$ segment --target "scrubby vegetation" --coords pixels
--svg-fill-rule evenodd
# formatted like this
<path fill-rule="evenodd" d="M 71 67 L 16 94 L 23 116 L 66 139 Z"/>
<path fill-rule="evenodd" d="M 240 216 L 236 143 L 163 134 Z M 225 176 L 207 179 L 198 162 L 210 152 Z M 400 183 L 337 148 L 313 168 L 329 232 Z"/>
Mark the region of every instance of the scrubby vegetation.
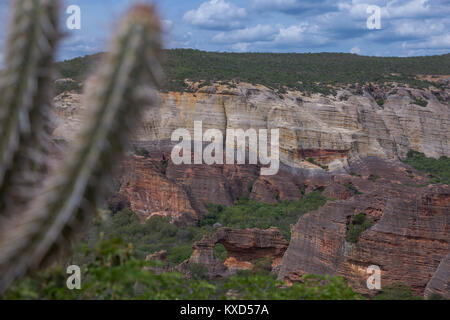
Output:
<path fill-rule="evenodd" d="M 391 285 L 390 285 L 383 288 L 381 292 L 374 297 L 375 300 L 422 300 L 422 297 L 416 296 L 413 292 L 411 288 L 407 286 L 400 283 L 396 283 Z"/>
<path fill-rule="evenodd" d="M 344 185 L 348 190 L 357 195 L 361 195 L 362 193 L 354 186 L 352 182 L 347 182 L 345 183 L 344 184 Z"/>
<path fill-rule="evenodd" d="M 273 205 L 261 203 L 245 198 L 239 199 L 234 206 L 230 207 L 214 204 L 208 204 L 209 213 L 200 220 L 198 225 L 179 226 L 172 224 L 168 218 L 156 216 L 144 222 L 133 212 L 127 209 L 114 213 L 106 211 L 101 214 L 87 231 L 85 238 L 88 246 L 93 247 L 99 240 L 100 233 L 106 239 L 120 238 L 127 243 L 131 243 L 135 249 L 136 257 L 143 259 L 147 254 L 165 250 L 168 254 L 168 260 L 172 265 L 176 265 L 189 258 L 192 253 L 192 245 L 195 241 L 199 241 L 204 235 L 210 235 L 214 233 L 215 229 L 214 225 L 218 223 L 223 227 L 242 228 L 257 228 L 266 229 L 273 226 L 279 228 L 288 241 L 290 237 L 290 224 L 294 224 L 302 214 L 316 209 L 326 203 L 326 199 L 318 192 L 313 192 L 296 201 L 281 201 Z M 217 247 L 216 252 L 219 259 L 223 259 L 226 254 L 224 248 Z"/>
<path fill-rule="evenodd" d="M 60 265 L 21 280 L 8 290 L 4 298 L 9 299 L 95 299 L 108 300 L 131 299 L 165 300 L 186 299 L 196 300 L 215 299 L 248 299 L 252 300 L 273 299 L 283 300 L 288 299 L 363 299 L 363 297 L 353 291 L 341 277 L 319 276 L 310 275 L 304 276 L 304 283 L 297 283 L 289 287 L 267 272 L 243 272 L 224 280 L 216 281 L 207 281 L 201 278 L 201 271 L 197 277 L 188 280 L 181 274 L 177 272 L 166 272 L 158 274 L 148 268 L 154 267 L 154 263 L 145 261 L 136 257 L 131 246 L 118 239 L 112 239 L 107 241 L 101 241 L 92 249 L 84 251 L 90 261 L 82 265 L 82 285 L 80 290 L 68 290 L 66 286 L 67 275 L 64 268 Z"/>
<path fill-rule="evenodd" d="M 76 247 L 74 254 L 65 265 L 72 264 L 82 266 L 83 282 L 82 290 L 67 290 L 65 283 L 67 276 L 61 263 L 50 269 L 35 274 L 19 282 L 11 288 L 5 297 L 11 299 L 181 299 L 357 299 L 362 298 L 348 287 L 342 278 L 315 276 L 306 277 L 304 283 L 288 287 L 269 273 L 270 269 L 265 261 L 258 262 L 252 272 L 240 273 L 228 279 L 213 281 L 206 280 L 204 267 L 200 265 L 191 265 L 191 280 L 176 272 L 168 272 L 157 274 L 147 268 L 159 262 L 145 262 L 146 255 L 166 249 L 169 265 L 174 266 L 189 258 L 192 253 L 192 243 L 201 239 L 204 235 L 214 233 L 218 223 L 223 226 L 239 228 L 256 227 L 260 228 L 279 227 L 289 240 L 289 225 L 296 222 L 301 214 L 316 209 L 325 203 L 326 199 L 318 192 L 312 192 L 300 200 L 291 202 L 283 201 L 272 205 L 260 203 L 245 198 L 239 199 L 234 207 L 226 207 L 212 204 L 208 206 L 210 213 L 203 218 L 198 225 L 180 226 L 170 223 L 168 218 L 154 217 L 144 222 L 133 212 L 127 209 L 114 213 L 110 211 L 102 211 L 93 221 L 84 234 L 82 243 Z M 223 261 L 226 257 L 226 249 L 218 244 L 214 250 L 215 257 Z"/>
<path fill-rule="evenodd" d="M 295 224 L 300 216 L 305 213 L 315 210 L 326 203 L 326 198 L 319 192 L 313 192 L 308 194 L 301 199 L 296 201 L 280 201 L 273 205 L 261 203 L 245 198 L 238 200 L 235 206 L 231 207 L 226 207 L 221 205 L 213 204 L 208 205 L 209 214 L 205 215 L 200 222 L 199 226 L 211 226 L 218 222 L 223 226 L 238 228 L 257 228 L 266 229 L 270 227 L 278 227 L 288 241 L 290 238 L 290 224 Z"/>
<path fill-rule="evenodd" d="M 428 103 L 427 101 L 419 98 L 414 98 L 413 100 L 413 104 L 419 105 L 419 106 L 423 107 L 427 107 Z"/>
<path fill-rule="evenodd" d="M 357 242 L 359 237 L 361 233 L 370 228 L 373 224 L 373 222 L 362 213 L 358 213 L 360 214 L 355 215 L 350 223 L 348 227 L 348 231 L 346 239 L 348 242 L 355 243 Z"/>
<path fill-rule="evenodd" d="M 109 239 L 120 238 L 126 243 L 132 244 L 135 249 L 136 257 L 142 259 L 148 254 L 163 250 L 167 250 L 168 256 L 168 260 L 171 264 L 176 265 L 189 258 L 192 253 L 192 244 L 201 239 L 203 235 L 213 233 L 213 227 L 198 228 L 195 224 L 181 227 L 171 223 L 170 219 L 156 216 L 144 222 L 143 223 L 135 213 L 127 209 L 114 214 L 107 212 L 103 212 L 101 218 L 97 218 L 93 226 L 88 231 L 86 237 L 88 246 L 92 247 L 100 240 L 99 236 L 101 233 L 104 239 Z"/>
<path fill-rule="evenodd" d="M 283 53 L 227 53 L 209 52 L 187 49 L 165 50 L 165 60 L 164 67 L 167 79 L 163 88 L 166 91 L 184 91 L 188 90 L 184 79 L 189 79 L 193 81 L 203 81 L 205 85 L 212 82 L 221 81 L 232 86 L 239 82 L 247 82 L 257 84 L 262 84 L 275 89 L 282 95 L 285 91 L 285 87 L 312 93 L 334 94 L 334 86 L 358 83 L 363 84 L 369 82 L 382 85 L 386 82 L 394 82 L 407 84 L 412 87 L 421 88 L 431 86 L 431 82 L 416 79 L 416 74 L 434 74 L 439 75 L 450 74 L 450 54 L 438 56 L 400 58 L 392 57 L 370 57 L 339 53 L 317 53 L 311 54 Z M 100 54 L 58 63 L 60 75 L 78 81 L 83 81 L 91 67 L 99 59 Z"/>
<path fill-rule="evenodd" d="M 450 157 L 442 156 L 438 159 L 430 158 L 426 157 L 424 153 L 421 153 L 416 151 L 410 150 L 407 155 L 407 157 L 404 161 L 405 163 L 422 172 L 429 174 L 430 179 L 429 183 L 435 183 L 450 184 Z"/>

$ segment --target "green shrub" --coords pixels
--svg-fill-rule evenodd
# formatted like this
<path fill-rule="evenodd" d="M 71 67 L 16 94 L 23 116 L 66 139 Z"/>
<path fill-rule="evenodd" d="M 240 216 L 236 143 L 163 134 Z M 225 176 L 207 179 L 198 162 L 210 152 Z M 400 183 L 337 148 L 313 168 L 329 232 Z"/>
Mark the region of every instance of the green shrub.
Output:
<path fill-rule="evenodd" d="M 61 264 L 33 274 L 15 283 L 5 294 L 4 299 L 49 299 L 64 300 L 68 299 L 97 300 L 112 300 L 131 299 L 154 300 L 176 300 L 181 299 L 190 300 L 227 299 L 231 300 L 240 299 L 260 300 L 265 299 L 281 300 L 316 299 L 363 299 L 363 297 L 353 291 L 341 277 L 307 275 L 303 277 L 304 282 L 287 286 L 266 271 L 260 273 L 246 272 L 241 272 L 227 279 L 212 281 L 206 281 L 207 273 L 205 266 L 198 264 L 189 264 L 190 280 L 177 272 L 165 272 L 158 274 L 147 268 L 156 266 L 154 262 L 147 262 L 136 257 L 132 246 L 128 245 L 120 239 L 100 240 L 92 249 L 85 249 L 83 253 L 90 257 L 89 262 L 80 265 L 82 271 L 81 290 L 69 290 L 66 285 L 67 275 Z"/>
<path fill-rule="evenodd" d="M 384 104 L 385 102 L 383 98 L 376 98 L 376 100 L 375 98 L 376 102 L 378 105 L 379 106 L 382 108 L 384 107 Z"/>
<path fill-rule="evenodd" d="M 430 179 L 429 183 L 435 183 L 450 184 L 450 157 L 442 156 L 438 159 L 430 158 L 426 157 L 424 153 L 419 152 L 412 150 L 410 150 L 407 155 L 407 157 L 404 162 L 419 171 L 429 174 L 431 179 Z"/>
<path fill-rule="evenodd" d="M 90 257 L 90 262 L 81 265 L 82 275 L 81 290 L 68 290 L 66 284 L 67 274 L 61 266 L 53 267 L 19 281 L 6 292 L 5 299 L 54 299 L 61 300 L 70 299 L 97 300 L 144 299 L 160 300 L 175 299 L 208 299 L 216 290 L 215 286 L 205 281 L 198 279 L 187 280 L 183 275 L 177 272 L 168 272 L 156 275 L 153 271 L 143 268 L 153 266 L 153 263 L 137 259 L 133 252 L 133 248 L 119 239 L 112 239 L 98 242 L 93 249 L 86 250 L 86 254 Z"/>
<path fill-rule="evenodd" d="M 361 213 L 360 213 L 356 215 L 355 215 L 352 220 L 348 227 L 348 231 L 346 239 L 348 242 L 355 243 L 357 242 L 359 237 L 361 233 L 370 228 L 373 224 L 371 220 L 367 218 L 365 214 Z"/>
<path fill-rule="evenodd" d="M 344 185 L 348 190 L 357 195 L 363 194 L 352 184 L 354 183 L 350 182 L 347 182 L 345 183 L 344 184 Z"/>
<path fill-rule="evenodd" d="M 214 256 L 219 260 L 222 262 L 224 262 L 225 261 L 227 257 L 227 253 L 226 249 L 223 245 L 223 244 L 218 243 L 214 248 Z"/>
<path fill-rule="evenodd" d="M 269 204 L 261 203 L 245 198 L 240 198 L 233 207 L 224 207 L 220 205 L 210 204 L 206 206 L 209 212 L 199 221 L 199 226 L 214 225 L 217 221 L 223 226 L 242 229 L 249 228 L 256 228 L 267 229 L 271 227 L 277 227 L 288 240 L 290 239 L 290 224 L 294 224 L 302 214 L 315 210 L 326 203 L 326 198 L 319 192 L 313 192 L 296 201 L 280 201 L 275 204 Z"/>
<path fill-rule="evenodd" d="M 414 98 L 413 100 L 413 104 L 419 105 L 419 106 L 423 107 L 427 107 L 428 103 L 427 101 L 419 98 Z"/>
<path fill-rule="evenodd" d="M 383 288 L 381 292 L 374 297 L 374 300 L 421 300 L 422 298 L 414 294 L 411 288 L 407 286 L 400 283 L 395 283 L 390 285 Z"/>
<path fill-rule="evenodd" d="M 362 296 L 354 292 L 345 282 L 343 278 L 339 277 L 310 275 L 303 276 L 303 283 L 295 283 L 291 286 L 286 286 L 286 284 L 276 279 L 274 275 L 266 274 L 253 274 L 250 272 L 240 272 L 224 283 L 222 290 L 226 293 L 220 298 L 234 300 L 316 300 L 356 300 L 363 299 Z"/>

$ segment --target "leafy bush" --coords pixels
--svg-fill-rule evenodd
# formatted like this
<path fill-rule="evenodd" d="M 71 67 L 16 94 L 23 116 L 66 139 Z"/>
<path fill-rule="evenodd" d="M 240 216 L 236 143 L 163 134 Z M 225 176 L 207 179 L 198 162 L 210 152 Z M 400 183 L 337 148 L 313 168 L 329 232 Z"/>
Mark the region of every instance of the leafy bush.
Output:
<path fill-rule="evenodd" d="M 414 98 L 413 100 L 413 104 L 419 105 L 419 106 L 423 107 L 427 107 L 428 103 L 427 101 L 419 98 Z"/>
<path fill-rule="evenodd" d="M 144 148 L 140 148 L 136 146 L 134 146 L 134 152 L 136 155 L 146 157 L 146 158 L 149 157 L 149 152 L 148 150 Z"/>
<path fill-rule="evenodd" d="M 340 277 L 309 275 L 303 276 L 303 283 L 295 283 L 291 286 L 286 286 L 286 284 L 276 279 L 274 275 L 266 274 L 252 274 L 248 272 L 241 272 L 237 275 L 233 276 L 224 284 L 222 290 L 227 294 L 221 297 L 232 300 L 269 300 L 267 299 L 277 300 L 348 300 L 363 299 L 363 297 L 356 293 L 346 284 L 344 279 Z"/>
<path fill-rule="evenodd" d="M 93 299 L 111 300 L 128 299 L 154 299 L 158 300 L 173 299 L 207 299 L 216 291 L 215 286 L 203 280 L 187 280 L 182 274 L 175 272 L 156 274 L 151 270 L 145 269 L 153 263 L 137 259 L 133 252 L 133 248 L 119 239 L 109 239 L 111 240 L 98 242 L 94 248 L 85 252 L 91 257 L 90 262 L 82 265 L 82 290 L 69 290 L 66 286 L 66 273 L 61 266 L 55 267 L 33 275 L 22 280 L 9 289 L 5 296 L 6 299 L 56 299 L 60 300 L 71 299 L 82 299 L 86 300 Z"/>
<path fill-rule="evenodd" d="M 424 153 L 422 153 L 412 150 L 410 150 L 407 155 L 407 159 L 403 162 L 422 172 L 426 173 L 430 175 L 430 183 L 435 183 L 450 184 L 450 157 L 442 156 L 438 159 L 430 158 L 426 157 Z"/>
<path fill-rule="evenodd" d="M 355 243 L 357 242 L 359 237 L 361 233 L 370 228 L 373 224 L 371 220 L 367 218 L 365 214 L 361 213 L 360 213 L 356 215 L 355 215 L 349 225 L 348 229 L 348 233 L 346 239 L 348 242 Z"/>
<path fill-rule="evenodd" d="M 190 265 L 190 280 L 177 272 L 165 272 L 157 274 L 147 267 L 152 267 L 153 263 L 136 258 L 132 246 L 125 244 L 121 239 L 100 240 L 93 249 L 86 249 L 85 254 L 91 257 L 89 262 L 81 266 L 82 273 L 81 290 L 69 290 L 66 286 L 67 274 L 61 265 L 34 274 L 16 283 L 6 292 L 5 299 L 54 299 L 58 300 L 75 299 L 115 300 L 128 299 L 159 300 L 187 299 L 194 300 L 217 299 L 249 299 L 253 300 L 272 299 L 363 299 L 360 295 L 354 292 L 345 282 L 343 278 L 337 277 L 308 275 L 303 277 L 305 283 L 296 283 L 289 287 L 266 272 L 256 274 L 249 272 L 242 272 L 228 279 L 212 282 L 204 281 L 207 270 L 203 265 L 194 264 Z"/>
<path fill-rule="evenodd" d="M 357 195 L 363 194 L 352 184 L 354 183 L 350 182 L 347 182 L 343 184 L 345 185 L 344 186 L 350 191 Z"/>
<path fill-rule="evenodd" d="M 82 89 L 80 83 L 73 81 L 66 81 L 62 82 L 59 82 L 55 84 L 55 95 L 58 95 L 65 92 L 73 91 L 77 93 L 81 93 Z"/>
<path fill-rule="evenodd" d="M 275 204 L 269 204 L 261 203 L 245 198 L 238 200 L 234 207 L 224 207 L 220 205 L 212 204 L 206 205 L 209 213 L 202 218 L 199 223 L 200 226 L 211 225 L 218 222 L 223 226 L 242 229 L 249 228 L 256 228 L 267 229 L 271 227 L 277 227 L 288 240 L 290 239 L 290 224 L 294 224 L 302 214 L 315 210 L 326 203 L 326 198 L 319 192 L 312 192 L 305 196 L 301 199 L 296 201 L 281 201 Z"/>
<path fill-rule="evenodd" d="M 400 283 L 394 283 L 394 284 L 384 287 L 381 292 L 374 297 L 374 300 L 421 300 L 422 298 L 414 294 L 411 288 L 407 286 Z"/>
<path fill-rule="evenodd" d="M 169 219 L 156 216 L 144 222 L 143 223 L 135 213 L 127 209 L 113 215 L 109 213 L 104 213 L 101 222 L 97 225 L 91 226 L 87 232 L 87 241 L 89 246 L 93 246 L 99 240 L 98 235 L 102 233 L 105 239 L 120 238 L 127 243 L 131 243 L 134 247 L 138 258 L 143 258 L 147 255 L 162 250 L 167 250 L 167 257 L 169 262 L 174 265 L 180 263 L 189 258 L 192 253 L 192 245 L 195 241 L 199 241 L 205 234 L 212 234 L 213 228 L 209 226 L 202 228 L 192 225 L 179 227 L 171 223 Z"/>
<path fill-rule="evenodd" d="M 223 245 L 219 243 L 214 248 L 214 256 L 218 259 L 223 262 L 225 261 L 227 257 L 227 253 L 226 249 Z"/>

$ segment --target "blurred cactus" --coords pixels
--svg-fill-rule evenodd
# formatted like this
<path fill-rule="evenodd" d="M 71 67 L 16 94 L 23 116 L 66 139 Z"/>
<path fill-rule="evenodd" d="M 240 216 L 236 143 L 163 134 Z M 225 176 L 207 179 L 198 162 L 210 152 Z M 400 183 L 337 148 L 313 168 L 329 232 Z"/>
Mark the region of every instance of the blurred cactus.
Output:
<path fill-rule="evenodd" d="M 95 212 L 95 208 L 105 195 L 105 189 L 110 185 L 111 170 L 124 151 L 127 142 L 140 117 L 140 113 L 144 106 L 156 105 L 158 96 L 154 88 L 158 85 L 162 74 L 158 58 L 161 50 L 160 28 L 159 21 L 153 7 L 141 5 L 132 9 L 120 25 L 118 32 L 96 76 L 86 85 L 87 89 L 85 104 L 90 113 L 86 125 L 81 131 L 77 142 L 65 161 L 46 180 L 42 194 L 33 199 L 22 214 L 15 215 L 0 226 L 0 294 L 16 278 L 47 260 L 57 249 L 61 249 L 90 214 Z"/>
<path fill-rule="evenodd" d="M 0 85 L 0 219 L 21 210 L 36 193 L 38 184 L 42 181 L 46 168 L 50 133 L 49 121 L 51 98 L 51 83 L 53 79 L 53 64 L 55 48 L 59 38 L 58 25 L 59 1 L 45 0 L 19 0 L 14 2 L 13 13 L 10 25 L 10 30 L 5 57 L 5 69 L 2 74 Z"/>

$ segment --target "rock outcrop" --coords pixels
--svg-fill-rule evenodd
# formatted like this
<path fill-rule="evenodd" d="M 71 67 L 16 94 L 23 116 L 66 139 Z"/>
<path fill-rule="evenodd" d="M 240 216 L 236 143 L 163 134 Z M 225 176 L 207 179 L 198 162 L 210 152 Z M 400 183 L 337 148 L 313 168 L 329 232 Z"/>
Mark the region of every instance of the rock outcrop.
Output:
<path fill-rule="evenodd" d="M 442 261 L 450 250 L 450 186 L 434 185 L 421 187 L 420 183 L 426 178 L 418 172 L 412 171 L 405 166 L 370 158 L 351 166 L 355 176 L 336 176 L 335 181 L 344 180 L 360 193 L 347 200 L 329 202 L 318 210 L 301 217 L 298 222 L 291 230 L 291 242 L 280 266 L 279 278 L 289 281 L 297 281 L 302 275 L 307 273 L 340 275 L 346 278 L 355 290 L 367 294 L 374 294 L 367 287 L 367 267 L 373 265 L 379 266 L 381 270 L 381 285 L 385 286 L 398 282 L 409 285 L 417 293 L 422 294 L 435 273 L 434 279 L 429 286 L 429 291 L 442 292 L 448 269 Z M 373 226 L 361 233 L 356 243 L 349 243 L 346 238 L 350 223 L 356 214 L 362 214 L 372 221 Z M 370 175 L 378 175 L 379 179 L 366 179 Z M 441 262 L 442 271 L 435 272 Z"/>
<path fill-rule="evenodd" d="M 202 120 L 204 131 L 211 128 L 222 130 L 229 128 L 280 129 L 280 145 L 281 161 L 286 165 L 292 167 L 308 167 L 304 159 L 312 158 L 319 164 L 338 169 L 357 159 L 369 156 L 375 156 L 386 159 L 402 159 L 410 149 L 422 152 L 431 157 L 450 156 L 450 112 L 448 84 L 440 89 L 421 90 L 398 86 L 383 88 L 365 86 L 355 89 L 341 89 L 336 96 L 310 95 L 295 91 L 288 91 L 282 95 L 264 86 L 241 83 L 234 87 L 217 84 L 210 87 L 203 87 L 192 93 L 181 93 L 177 92 L 161 93 L 161 106 L 156 110 L 147 110 L 138 129 L 135 139 L 138 144 L 149 147 L 153 142 L 159 146 L 170 143 L 172 132 L 179 128 L 185 128 L 192 132 L 195 120 Z M 76 127 L 81 124 L 82 108 L 79 96 L 75 94 L 64 93 L 56 98 L 57 124 L 55 135 L 70 140 Z M 427 103 L 425 107 L 418 105 L 418 100 Z M 377 103 L 376 99 L 383 99 L 383 104 Z"/>
<path fill-rule="evenodd" d="M 198 219 L 198 214 L 192 207 L 188 196 L 184 189 L 166 177 L 163 172 L 160 162 L 148 158 L 137 156 L 132 156 L 129 160 L 124 162 L 122 171 L 124 172 L 121 179 L 120 195 L 128 199 L 130 203 L 130 208 L 139 215 L 144 220 L 156 215 L 169 217 L 173 220 L 191 222 Z M 156 167 L 159 163 L 160 167 Z"/>
<path fill-rule="evenodd" d="M 441 262 L 438 267 L 436 271 L 431 279 L 428 283 L 425 290 L 425 298 L 434 298 L 434 295 L 447 299 L 450 299 L 450 252 Z"/>
<path fill-rule="evenodd" d="M 294 91 L 281 94 L 264 86 L 241 83 L 234 86 L 216 84 L 184 93 L 175 92 L 161 93 L 161 106 L 156 110 L 146 110 L 132 144 L 147 152 L 142 156 L 131 155 L 124 161 L 119 196 L 114 200 L 118 208 L 129 207 L 145 220 L 154 215 L 169 216 L 173 221 L 189 223 L 198 220 L 206 211 L 205 204 L 211 202 L 230 206 L 241 196 L 272 204 L 279 200 L 295 200 L 310 192 L 320 189 L 327 198 L 336 199 L 315 212 L 304 215 L 292 229 L 292 240 L 285 254 L 287 244 L 277 230 L 241 230 L 221 229 L 213 236 L 197 243 L 192 257 L 179 268 L 186 268 L 191 263 L 205 264 L 211 277 L 227 276 L 237 270 L 251 268 L 260 257 L 270 257 L 281 279 L 295 281 L 305 273 L 335 274 L 344 276 L 355 289 L 363 293 L 374 294 L 366 288 L 366 270 L 369 265 L 378 265 L 382 272 L 382 286 L 399 281 L 411 286 L 415 292 L 429 296 L 435 293 L 449 297 L 449 246 L 450 238 L 449 207 L 450 195 L 449 186 L 427 185 L 428 177 L 399 162 L 410 149 L 423 152 L 429 157 L 450 156 L 450 91 L 448 82 L 440 87 L 420 90 L 397 85 L 380 87 L 366 85 L 339 89 L 336 96 L 311 95 Z M 203 121 L 203 131 L 213 128 L 224 131 L 231 128 L 248 129 L 280 129 L 280 148 L 281 168 L 276 176 L 260 177 L 258 165 L 175 165 L 169 160 L 172 147 L 171 134 L 175 129 L 185 128 L 192 133 L 195 120 Z M 71 141 L 83 120 L 84 107 L 78 94 L 64 93 L 55 99 L 54 140 Z M 350 222 L 361 212 L 374 224 L 362 233 L 355 244 L 346 240 Z M 213 250 L 216 243 L 222 243 L 229 252 L 224 264 L 214 257 Z"/>
<path fill-rule="evenodd" d="M 265 230 L 255 229 L 248 229 L 242 230 L 227 228 L 220 228 L 212 237 L 204 236 L 202 240 L 196 242 L 193 246 L 194 251 L 190 259 L 181 264 L 178 269 L 186 273 L 189 273 L 189 265 L 196 264 L 200 264 L 206 267 L 208 277 L 212 278 L 225 277 L 235 273 L 239 270 L 250 270 L 254 268 L 255 264 L 263 259 L 269 260 L 272 268 L 276 268 L 287 248 L 288 243 L 277 228 L 272 228 Z M 214 249 L 217 244 L 222 244 L 228 253 L 224 263 L 214 256 Z"/>

